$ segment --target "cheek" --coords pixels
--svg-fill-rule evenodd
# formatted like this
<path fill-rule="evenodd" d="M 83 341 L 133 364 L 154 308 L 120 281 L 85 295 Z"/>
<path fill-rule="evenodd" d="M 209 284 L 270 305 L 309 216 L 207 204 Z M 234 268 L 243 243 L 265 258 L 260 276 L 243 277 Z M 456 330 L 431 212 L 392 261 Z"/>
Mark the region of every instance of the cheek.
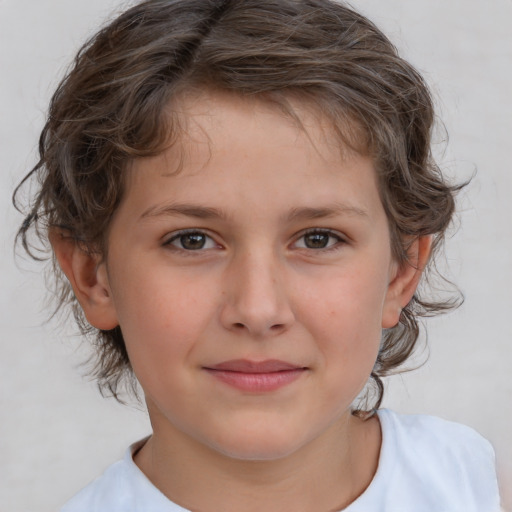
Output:
<path fill-rule="evenodd" d="M 355 270 L 328 275 L 314 288 L 310 288 L 307 294 L 302 292 L 301 303 L 302 311 L 313 321 L 328 330 L 334 328 L 343 331 L 366 332 L 370 330 L 380 330 L 384 301 L 386 295 L 387 283 L 381 272 L 370 272 L 367 268 L 361 271 Z"/>
<path fill-rule="evenodd" d="M 168 367 L 184 364 L 184 360 L 197 344 L 212 321 L 215 309 L 213 292 L 208 287 L 208 282 L 201 280 L 200 284 L 177 272 L 132 272 L 127 268 L 124 275 L 131 275 L 130 279 L 117 281 L 123 286 L 113 287 L 117 314 L 129 356 L 136 374 L 142 372 L 165 373 Z"/>
<path fill-rule="evenodd" d="M 371 371 L 378 353 L 381 337 L 382 311 L 386 288 L 380 273 L 355 271 L 331 277 L 323 282 L 323 286 L 305 296 L 301 306 L 303 322 L 308 330 L 314 335 L 316 343 L 323 354 L 325 364 L 342 364 L 345 371 Z"/>

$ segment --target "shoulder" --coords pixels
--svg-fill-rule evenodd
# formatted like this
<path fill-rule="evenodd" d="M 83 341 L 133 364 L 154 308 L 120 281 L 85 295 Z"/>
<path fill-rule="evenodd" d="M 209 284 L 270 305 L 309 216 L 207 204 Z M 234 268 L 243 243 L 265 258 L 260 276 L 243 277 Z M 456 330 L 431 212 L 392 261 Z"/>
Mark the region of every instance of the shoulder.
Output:
<path fill-rule="evenodd" d="M 408 484 L 408 492 L 398 491 L 398 494 L 409 495 L 414 499 L 422 497 L 429 506 L 440 510 L 468 512 L 473 511 L 483 512 L 499 510 L 499 500 L 495 467 L 495 456 L 491 444 L 470 427 L 435 417 L 424 415 L 401 415 L 388 410 L 381 410 L 379 414 L 383 438 L 381 461 L 394 477 L 388 483 L 396 488 L 396 482 L 400 482 L 400 487 Z"/>
<path fill-rule="evenodd" d="M 401 414 L 385 409 L 378 412 L 384 434 L 394 435 L 395 439 L 399 438 L 402 443 L 410 443 L 409 447 L 415 451 L 427 448 L 441 449 L 459 457 L 470 455 L 472 459 L 479 454 L 485 458 L 494 458 L 493 448 L 490 443 L 472 428 L 462 424 L 442 419 L 434 416 L 414 414 Z"/>
<path fill-rule="evenodd" d="M 111 466 L 99 477 L 73 497 L 61 510 L 61 512 L 95 512 L 103 510 L 109 510 L 116 511 L 122 509 L 119 507 L 127 507 L 123 510 L 129 511 L 126 501 L 130 499 L 129 483 L 130 479 L 125 466 L 124 461 L 119 461 Z"/>
<path fill-rule="evenodd" d="M 124 459 L 113 464 L 99 477 L 77 494 L 68 502 L 64 506 L 60 512 L 180 512 L 184 510 L 170 501 L 155 487 L 151 483 L 137 467 L 133 461 L 132 454 L 144 441 L 131 445 L 125 455 Z"/>

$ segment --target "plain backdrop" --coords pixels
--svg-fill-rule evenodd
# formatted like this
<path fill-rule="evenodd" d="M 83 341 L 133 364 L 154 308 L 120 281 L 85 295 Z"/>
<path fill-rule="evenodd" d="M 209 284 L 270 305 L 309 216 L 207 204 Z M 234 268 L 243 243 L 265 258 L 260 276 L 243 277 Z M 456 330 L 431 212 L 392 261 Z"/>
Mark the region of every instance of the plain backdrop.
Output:
<path fill-rule="evenodd" d="M 512 30 L 512 0 L 355 0 L 352 4 L 376 22 L 425 76 L 433 89 L 440 115 L 449 133 L 449 145 L 441 129 L 437 134 L 436 154 L 447 173 L 459 182 L 477 173 L 471 184 L 459 197 L 458 229 L 452 229 L 446 248 L 447 275 L 459 285 L 467 300 L 461 309 L 445 317 L 429 320 L 429 361 L 422 369 L 390 379 L 385 405 L 403 412 L 431 413 L 470 425 L 487 437 L 495 447 L 504 504 L 512 510 L 512 255 Z M 8 512 L 51 512 L 123 454 L 128 444 L 151 432 L 142 407 L 123 407 L 111 400 L 103 400 L 80 366 L 88 354 L 70 324 L 65 327 L 54 321 L 45 324 L 49 311 L 44 306 L 45 288 L 42 265 L 13 256 L 13 237 L 22 218 L 10 205 L 14 186 L 36 161 L 36 145 L 51 94 L 80 44 L 102 23 L 129 3 L 118 0 L 0 0 L 0 352 L 0 510 Z"/>

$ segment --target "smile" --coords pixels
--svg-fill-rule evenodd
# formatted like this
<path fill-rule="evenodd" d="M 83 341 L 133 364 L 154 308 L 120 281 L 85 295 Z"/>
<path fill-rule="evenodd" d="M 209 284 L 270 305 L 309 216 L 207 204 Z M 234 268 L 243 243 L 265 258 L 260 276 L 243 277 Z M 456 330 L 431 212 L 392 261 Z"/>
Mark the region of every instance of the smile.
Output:
<path fill-rule="evenodd" d="M 245 360 L 231 360 L 209 367 L 203 367 L 211 376 L 228 385 L 243 391 L 252 392 L 271 392 L 290 384 L 302 376 L 307 370 L 307 368 L 276 360 L 270 360 L 258 362 Z"/>

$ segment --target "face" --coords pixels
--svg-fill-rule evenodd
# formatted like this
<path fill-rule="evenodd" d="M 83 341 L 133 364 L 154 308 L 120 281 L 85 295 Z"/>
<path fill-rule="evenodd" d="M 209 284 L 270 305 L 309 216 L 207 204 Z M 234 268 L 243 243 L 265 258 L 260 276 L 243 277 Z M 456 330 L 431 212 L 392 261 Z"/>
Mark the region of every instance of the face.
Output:
<path fill-rule="evenodd" d="M 207 95 L 183 103 L 188 134 L 176 145 L 156 157 L 133 162 L 125 196 L 111 224 L 105 270 L 113 318 L 120 324 L 132 365 L 146 395 L 155 435 L 183 436 L 217 452 L 240 459 L 271 459 L 285 456 L 323 436 L 350 417 L 350 405 L 366 383 L 378 353 L 382 327 L 391 322 L 391 297 L 397 270 L 392 260 L 387 220 L 378 193 L 372 160 L 337 145 L 326 123 L 307 110 L 299 111 L 303 129 L 272 107 L 261 102 Z"/>

